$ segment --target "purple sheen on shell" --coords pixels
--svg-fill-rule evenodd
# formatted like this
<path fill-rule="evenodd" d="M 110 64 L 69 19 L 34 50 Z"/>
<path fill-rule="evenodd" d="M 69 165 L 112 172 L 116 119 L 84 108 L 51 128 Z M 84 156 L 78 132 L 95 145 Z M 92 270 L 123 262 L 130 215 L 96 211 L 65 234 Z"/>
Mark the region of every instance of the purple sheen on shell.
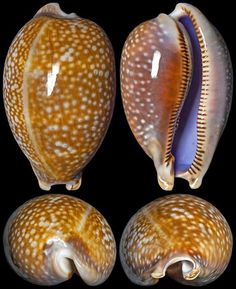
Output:
<path fill-rule="evenodd" d="M 199 10 L 190 4 L 180 3 L 170 15 L 161 14 L 155 18 L 140 24 L 130 34 L 127 39 L 122 52 L 121 67 L 121 89 L 124 108 L 129 125 L 135 137 L 147 155 L 153 160 L 157 173 L 159 185 L 165 190 L 173 190 L 175 176 L 186 179 L 192 189 L 199 188 L 203 178 L 209 167 L 219 140 L 227 121 L 231 105 L 233 76 L 231 60 L 226 44 L 219 33 Z"/>
<path fill-rule="evenodd" d="M 198 41 L 197 36 L 192 23 L 189 17 L 185 16 L 179 19 L 179 20 L 183 25 L 187 32 L 189 36 L 189 44 L 191 47 L 192 55 L 192 59 L 191 57 L 193 67 L 191 83 L 187 94 L 184 101 L 183 106 L 180 112 L 179 118 L 179 122 L 176 130 L 173 142 L 172 151 L 173 155 L 175 158 L 175 173 L 181 173 L 189 169 L 194 159 L 196 153 L 197 141 L 197 119 L 201 90 L 202 67 L 201 52 L 200 47 Z"/>

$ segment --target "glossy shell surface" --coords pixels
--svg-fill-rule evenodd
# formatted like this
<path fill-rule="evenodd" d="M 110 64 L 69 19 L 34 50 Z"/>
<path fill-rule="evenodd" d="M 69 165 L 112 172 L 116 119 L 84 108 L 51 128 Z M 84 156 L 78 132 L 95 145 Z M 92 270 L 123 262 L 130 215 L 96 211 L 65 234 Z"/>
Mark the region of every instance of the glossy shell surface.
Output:
<path fill-rule="evenodd" d="M 233 242 L 231 230 L 227 222 L 221 213 L 211 204 L 204 200 L 192 195 L 183 195 L 171 195 L 159 198 L 148 204 L 139 210 L 131 219 L 128 223 L 123 233 L 120 245 L 120 258 L 125 272 L 132 282 L 141 285 L 151 285 L 157 283 L 159 279 L 167 275 L 179 282 L 187 285 L 200 286 L 212 282 L 222 274 L 228 265 L 231 255 Z"/>
<path fill-rule="evenodd" d="M 113 234 L 110 227 L 104 217 L 93 207 L 87 203 L 74 197 L 54 194 L 37 197 L 27 202 L 17 209 L 8 220 L 4 233 L 4 247 L 6 256 L 9 263 L 16 273 L 25 279 L 33 283 L 40 285 L 54 285 L 66 281 L 75 271 L 88 285 L 95 285 L 100 284 L 106 280 L 112 271 L 116 257 L 116 246 Z"/>
<path fill-rule="evenodd" d="M 136 139 L 148 156 L 152 158 L 156 169 L 160 186 L 166 190 L 172 190 L 175 177 L 181 177 L 187 180 L 192 189 L 200 187 L 203 177 L 207 171 L 219 140 L 226 123 L 230 109 L 232 94 L 232 67 L 229 52 L 223 39 L 216 29 L 197 8 L 189 4 L 180 3 L 170 15 L 162 14 L 155 18 L 141 24 L 132 31 L 127 39 L 123 49 L 121 63 L 121 84 L 123 103 L 128 122 Z"/>
<path fill-rule="evenodd" d="M 11 45 L 6 59 L 4 73 L 4 99 L 6 111 L 10 126 L 14 136 L 21 149 L 29 160 L 42 188 L 48 191 L 53 184 L 66 184 L 67 189 L 76 189 L 80 186 L 82 170 L 96 152 L 104 137 L 111 119 L 114 104 L 115 86 L 115 68 L 113 50 L 106 34 L 98 25 L 89 20 L 81 18 L 73 13 L 67 14 L 61 11 L 58 4 L 53 3 L 45 6 L 19 31 Z"/>

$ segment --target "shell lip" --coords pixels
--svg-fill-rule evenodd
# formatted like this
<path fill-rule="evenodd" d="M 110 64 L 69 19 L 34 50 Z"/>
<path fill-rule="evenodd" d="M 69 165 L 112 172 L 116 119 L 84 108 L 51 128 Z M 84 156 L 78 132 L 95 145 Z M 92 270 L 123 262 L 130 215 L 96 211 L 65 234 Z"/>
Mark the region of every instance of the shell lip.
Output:
<path fill-rule="evenodd" d="M 196 279 L 199 275 L 201 271 L 200 265 L 192 258 L 189 256 L 180 254 L 166 259 L 166 257 L 163 261 L 156 265 L 155 269 L 151 274 L 152 278 L 157 279 L 163 278 L 166 274 L 171 276 L 174 279 L 179 279 L 177 280 L 185 279 L 183 280 L 190 281 Z"/>
<path fill-rule="evenodd" d="M 202 95 L 203 76 L 202 71 L 202 54 L 197 32 L 196 33 L 196 28 L 190 16 L 185 12 L 185 14 L 175 15 L 175 19 L 178 25 L 186 36 L 188 43 L 186 43 L 191 49 L 191 53 L 188 61 L 192 61 L 193 65 L 189 86 L 186 89 L 186 93 L 176 121 L 178 124 L 174 133 L 171 151 L 175 159 L 174 168 L 175 166 L 175 176 L 180 176 L 187 172 L 196 173 L 201 170 L 202 163 L 198 161 L 196 163 L 196 155 L 199 154 L 199 148 L 202 147 L 202 135 L 205 134 L 199 126 L 199 117 L 203 117 L 201 114 L 200 107 Z M 201 137 L 198 137 L 200 133 Z"/>
<path fill-rule="evenodd" d="M 67 242 L 60 238 L 56 237 L 47 240 L 47 247 L 44 252 L 44 254 L 52 263 L 52 267 L 53 273 L 57 279 L 57 284 L 58 284 L 71 278 L 74 273 L 77 273 L 85 283 L 91 286 L 99 285 L 99 284 L 103 283 L 108 276 L 105 274 L 101 274 L 92 266 L 83 262 L 83 261 L 75 248 L 67 243 Z"/>
<path fill-rule="evenodd" d="M 56 276 L 57 282 L 58 283 L 65 280 L 69 279 L 74 272 L 71 260 L 73 260 L 73 249 L 62 239 L 57 237 L 53 237 L 48 240 L 44 251 L 44 255 L 47 260 L 50 260 L 52 267 L 52 274 Z"/>
<path fill-rule="evenodd" d="M 202 110 L 201 105 L 203 78 L 202 67 L 203 69 L 202 54 L 199 36 L 197 32 L 195 23 L 188 11 L 191 7 L 187 5 L 181 4 L 181 6 L 176 5 L 178 10 L 169 15 L 174 19 L 179 30 L 180 37 L 179 44 L 182 50 L 182 56 L 183 74 L 181 82 L 181 86 L 184 90 L 182 103 L 178 108 L 178 113 L 175 115 L 173 131 L 170 128 L 171 134 L 170 152 L 166 151 L 166 154 L 170 153 L 171 158 L 167 156 L 164 164 L 159 156 L 161 154 L 156 150 L 160 151 L 160 144 L 155 140 L 150 140 L 149 150 L 154 162 L 158 175 L 158 182 L 162 189 L 167 190 L 172 190 L 174 185 L 174 178 L 179 177 L 188 180 L 191 188 L 198 188 L 201 184 L 203 172 L 203 145 L 205 141 L 205 132 L 200 122 L 205 122 L 206 117 Z M 160 15 L 164 17 L 165 13 Z"/>

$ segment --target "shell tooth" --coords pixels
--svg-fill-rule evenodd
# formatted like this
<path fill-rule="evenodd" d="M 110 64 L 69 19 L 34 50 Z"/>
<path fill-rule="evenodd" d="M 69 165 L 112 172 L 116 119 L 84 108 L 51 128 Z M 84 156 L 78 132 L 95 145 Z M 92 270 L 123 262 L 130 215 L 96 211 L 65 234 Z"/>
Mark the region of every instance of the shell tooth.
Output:
<path fill-rule="evenodd" d="M 78 17 L 74 13 L 68 14 L 61 11 L 59 5 L 55 3 L 50 3 L 40 9 L 36 15 L 18 32 L 9 49 L 4 66 L 4 103 L 7 116 L 13 135 L 21 149 L 30 162 L 41 188 L 48 191 L 52 185 L 63 184 L 70 190 L 78 189 L 80 185 L 79 177 L 83 169 L 96 153 L 104 138 L 109 125 L 113 111 L 115 94 L 115 62 L 113 50 L 110 41 L 102 28 L 92 21 Z"/>
<path fill-rule="evenodd" d="M 20 276 L 32 283 L 40 285 L 54 285 L 68 280 L 75 271 L 82 278 L 84 282 L 90 285 L 97 285 L 103 283 L 109 276 L 113 268 L 116 257 L 116 246 L 113 234 L 110 227 L 103 216 L 94 208 L 87 203 L 79 199 L 65 195 L 46 195 L 32 199 L 17 209 L 9 219 L 6 225 L 3 238 L 5 254 L 8 261 L 14 271 Z"/>
<path fill-rule="evenodd" d="M 126 274 L 129 279 L 136 284 L 143 285 L 149 285 L 156 284 L 158 280 L 166 275 L 182 284 L 195 286 L 199 286 L 213 282 L 216 279 L 224 272 L 231 258 L 233 242 L 231 230 L 227 222 L 223 216 L 213 205 L 202 199 L 191 195 L 170 195 L 168 196 L 159 198 L 148 204 L 139 210 L 129 221 L 123 232 L 120 244 L 120 255 L 121 263 Z"/>

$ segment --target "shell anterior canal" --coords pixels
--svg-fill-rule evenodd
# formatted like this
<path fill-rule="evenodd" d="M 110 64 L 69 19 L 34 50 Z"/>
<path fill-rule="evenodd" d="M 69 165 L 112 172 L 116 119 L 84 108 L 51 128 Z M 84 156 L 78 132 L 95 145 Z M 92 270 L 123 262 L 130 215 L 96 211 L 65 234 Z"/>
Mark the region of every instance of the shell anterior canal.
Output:
<path fill-rule="evenodd" d="M 201 50 L 197 35 L 195 29 L 191 20 L 188 16 L 184 16 L 177 20 L 183 25 L 185 30 L 188 35 L 189 41 L 188 45 L 190 45 L 192 53 L 192 59 L 188 59 L 193 63 L 191 82 L 187 93 L 181 110 L 179 114 L 179 119 L 178 126 L 176 130 L 172 145 L 172 153 L 175 158 L 175 174 L 181 173 L 189 169 L 195 157 L 197 146 L 197 124 L 198 112 L 200 101 L 201 94 L 202 76 L 202 63 Z"/>

